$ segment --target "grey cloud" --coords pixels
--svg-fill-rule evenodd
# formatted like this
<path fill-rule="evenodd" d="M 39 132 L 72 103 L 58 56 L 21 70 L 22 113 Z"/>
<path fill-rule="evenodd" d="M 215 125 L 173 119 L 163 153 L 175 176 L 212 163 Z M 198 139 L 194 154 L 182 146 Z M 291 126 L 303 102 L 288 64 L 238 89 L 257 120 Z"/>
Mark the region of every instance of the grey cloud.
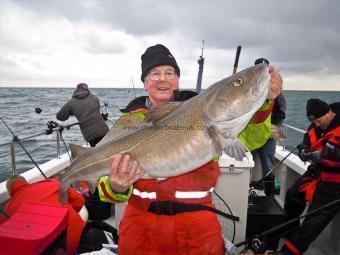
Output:
<path fill-rule="evenodd" d="M 178 2 L 172 0 L 154 1 L 150 0 L 140 1 L 104 1 L 68 1 L 52 0 L 36 1 L 12 1 L 13 3 L 42 17 L 58 17 L 65 18 L 73 22 L 91 22 L 108 26 L 112 29 L 117 29 L 139 38 L 149 36 L 169 33 L 175 31 L 199 47 L 202 39 L 206 40 L 208 47 L 226 50 L 234 50 L 237 45 L 242 45 L 244 50 L 253 51 L 251 55 L 266 56 L 275 64 L 284 68 L 285 72 L 293 74 L 304 73 L 338 74 L 340 67 L 340 35 L 339 31 L 340 17 L 340 2 L 336 0 L 308 0 L 302 1 L 290 0 L 286 1 L 248 0 L 234 1 L 212 0 L 208 1 L 198 0 L 190 0 Z M 85 49 L 93 53 L 113 53 L 125 50 L 125 43 L 119 44 L 109 43 L 96 35 L 83 35 Z"/>

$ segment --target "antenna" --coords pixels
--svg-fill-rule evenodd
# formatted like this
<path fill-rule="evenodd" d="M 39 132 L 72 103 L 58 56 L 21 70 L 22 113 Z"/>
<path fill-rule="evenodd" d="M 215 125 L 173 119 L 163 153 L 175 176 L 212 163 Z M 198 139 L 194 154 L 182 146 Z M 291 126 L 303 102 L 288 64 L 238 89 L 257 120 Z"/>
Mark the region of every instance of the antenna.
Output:
<path fill-rule="evenodd" d="M 233 74 L 235 74 L 237 70 L 239 59 L 240 54 L 241 50 L 241 46 L 239 46 L 241 45 L 237 46 L 237 49 L 235 59 L 233 71 Z"/>
<path fill-rule="evenodd" d="M 200 56 L 198 60 L 199 68 L 197 79 L 196 88 L 196 92 L 199 93 L 201 92 L 201 87 L 203 71 L 204 63 L 203 53 L 204 49 L 204 40 L 202 40 L 201 56 Z"/>
<path fill-rule="evenodd" d="M 135 86 L 134 85 L 133 77 L 131 77 L 131 82 L 133 87 L 134 97 L 136 98 Z"/>
<path fill-rule="evenodd" d="M 203 58 L 204 44 L 204 40 L 202 40 L 202 46 L 201 51 L 202 49 L 200 58 Z"/>

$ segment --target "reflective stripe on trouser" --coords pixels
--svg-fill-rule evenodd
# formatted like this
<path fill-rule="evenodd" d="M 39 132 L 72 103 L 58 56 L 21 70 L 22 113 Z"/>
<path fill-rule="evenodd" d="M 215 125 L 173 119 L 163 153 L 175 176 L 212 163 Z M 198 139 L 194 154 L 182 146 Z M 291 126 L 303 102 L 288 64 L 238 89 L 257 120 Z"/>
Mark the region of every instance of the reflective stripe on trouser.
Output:
<path fill-rule="evenodd" d="M 203 198 L 210 194 L 214 189 L 213 187 L 209 189 L 211 190 L 205 191 L 176 191 L 175 194 L 175 198 L 184 199 L 189 198 L 187 199 Z M 134 187 L 133 194 L 140 197 L 144 199 L 157 199 L 157 195 L 156 192 L 150 192 L 140 191 Z"/>

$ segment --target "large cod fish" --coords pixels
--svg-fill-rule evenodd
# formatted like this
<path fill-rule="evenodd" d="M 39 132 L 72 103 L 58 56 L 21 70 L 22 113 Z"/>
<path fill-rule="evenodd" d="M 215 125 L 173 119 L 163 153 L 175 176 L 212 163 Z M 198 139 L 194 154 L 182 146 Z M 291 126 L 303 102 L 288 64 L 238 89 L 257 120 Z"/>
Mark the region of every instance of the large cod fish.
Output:
<path fill-rule="evenodd" d="M 114 156 L 118 154 L 129 154 L 132 159 L 137 161 L 146 174 L 144 178 L 165 178 L 180 175 L 193 170 L 207 163 L 224 151 L 231 156 L 241 161 L 247 150 L 238 140 L 238 136 L 248 123 L 254 114 L 263 104 L 268 94 L 270 77 L 268 71 L 268 65 L 262 64 L 248 68 L 214 84 L 200 94 L 182 103 L 169 112 L 167 105 L 156 108 L 150 112 L 149 121 L 127 128 L 114 126 L 113 128 L 95 148 L 85 148 L 75 145 L 71 146 L 72 155 L 76 156 L 67 169 L 58 176 L 60 183 L 60 199 L 64 204 L 67 200 L 67 194 L 68 188 L 72 183 L 82 181 L 87 182 L 92 192 L 95 188 L 97 179 L 101 176 L 109 174 Z M 162 113 L 162 108 L 167 109 L 167 113 Z"/>

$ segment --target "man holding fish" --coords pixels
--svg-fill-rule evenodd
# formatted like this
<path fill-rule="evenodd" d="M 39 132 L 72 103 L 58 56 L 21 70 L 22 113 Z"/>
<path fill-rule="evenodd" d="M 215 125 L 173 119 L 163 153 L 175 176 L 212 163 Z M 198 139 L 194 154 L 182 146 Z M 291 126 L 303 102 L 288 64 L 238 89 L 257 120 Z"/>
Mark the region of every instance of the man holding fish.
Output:
<path fill-rule="evenodd" d="M 270 117 L 270 102 L 282 91 L 282 78 L 273 66 L 259 65 L 236 74 L 213 85 L 204 92 L 187 101 L 194 93 L 186 91 L 179 91 L 180 70 L 174 57 L 165 46 L 159 44 L 147 48 L 142 57 L 142 73 L 141 78 L 148 96 L 136 98 L 122 111 L 123 115 L 119 121 L 136 125 L 131 119 L 144 120 L 147 114 L 150 125 L 141 124 L 144 129 L 157 129 L 146 140 L 152 144 L 147 146 L 144 138 L 139 140 L 138 134 L 145 130 L 132 133 L 139 142 L 115 155 L 111 159 L 112 164 L 110 175 L 100 177 L 98 184 L 100 197 L 104 201 L 117 202 L 128 201 L 119 229 L 119 255 L 134 254 L 226 254 L 220 225 L 215 214 L 204 210 L 194 210 L 186 205 L 197 204 L 213 207 L 210 195 L 220 173 L 217 157 L 224 151 L 239 160 L 243 158 L 246 147 L 262 146 L 270 136 L 270 130 L 262 134 L 256 133 L 256 128 L 265 125 L 265 120 Z M 263 118 L 261 123 L 252 123 L 259 114 Z M 180 130 L 171 130 L 170 125 L 183 128 Z M 171 132 L 179 132 L 172 139 Z M 177 101 L 186 101 L 177 107 Z M 101 145 L 106 147 L 107 141 L 102 141 Z M 124 140 L 129 134 L 117 141 Z M 189 125 L 192 130 L 188 130 Z"/>

